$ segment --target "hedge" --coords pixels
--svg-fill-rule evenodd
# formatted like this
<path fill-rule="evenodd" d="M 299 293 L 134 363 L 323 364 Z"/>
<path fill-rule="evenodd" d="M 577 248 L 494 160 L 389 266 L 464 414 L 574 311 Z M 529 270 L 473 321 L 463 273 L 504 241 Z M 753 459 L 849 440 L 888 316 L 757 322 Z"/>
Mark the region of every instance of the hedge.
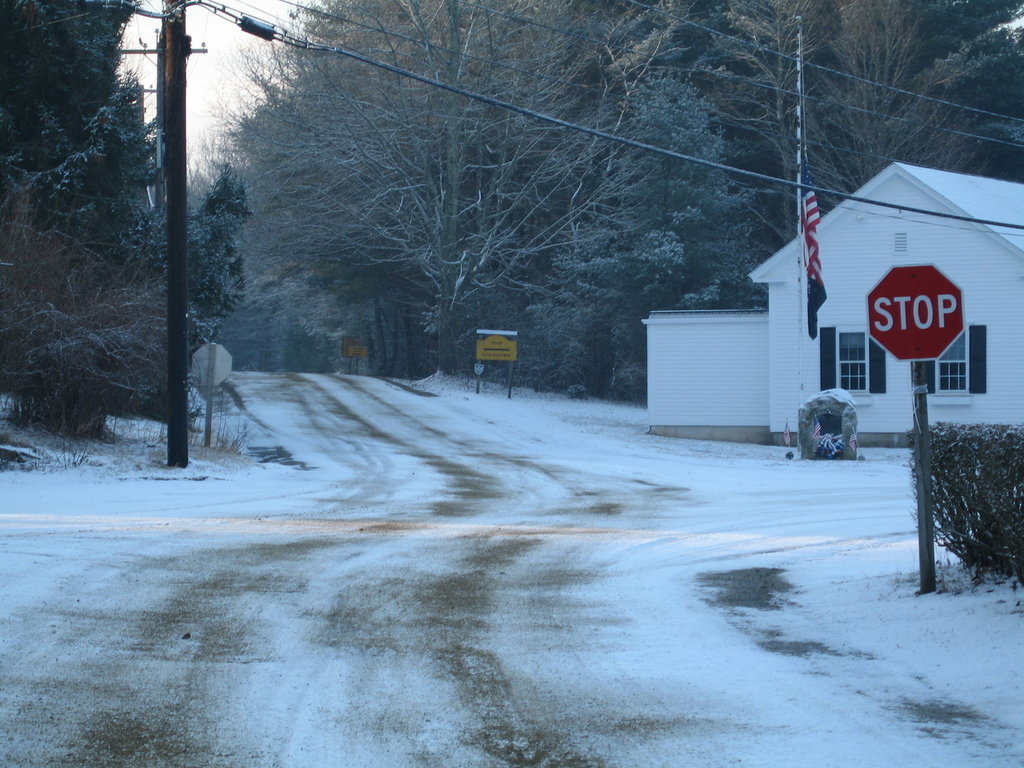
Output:
<path fill-rule="evenodd" d="M 977 575 L 990 573 L 1024 580 L 1024 425 L 972 425 L 940 422 L 930 426 L 931 473 L 936 542 L 958 558 Z"/>

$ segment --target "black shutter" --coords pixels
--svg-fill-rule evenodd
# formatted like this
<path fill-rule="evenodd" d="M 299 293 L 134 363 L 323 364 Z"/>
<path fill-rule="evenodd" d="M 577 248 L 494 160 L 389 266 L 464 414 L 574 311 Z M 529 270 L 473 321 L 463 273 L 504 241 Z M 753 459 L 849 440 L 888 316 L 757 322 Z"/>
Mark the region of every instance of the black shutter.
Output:
<path fill-rule="evenodd" d="M 968 327 L 968 374 L 969 380 L 968 385 L 970 393 L 987 393 L 987 326 L 978 325 Z"/>
<path fill-rule="evenodd" d="M 936 391 L 936 360 L 930 360 L 925 362 L 925 366 L 927 387 L 928 394 L 934 394 Z"/>
<path fill-rule="evenodd" d="M 836 327 L 823 327 L 819 329 L 820 353 L 820 390 L 834 389 L 837 385 L 836 376 L 837 372 L 836 365 Z"/>
<path fill-rule="evenodd" d="M 868 343 L 868 350 L 869 392 L 874 393 L 881 394 L 886 392 L 886 353 L 884 349 L 873 340 L 869 338 Z"/>

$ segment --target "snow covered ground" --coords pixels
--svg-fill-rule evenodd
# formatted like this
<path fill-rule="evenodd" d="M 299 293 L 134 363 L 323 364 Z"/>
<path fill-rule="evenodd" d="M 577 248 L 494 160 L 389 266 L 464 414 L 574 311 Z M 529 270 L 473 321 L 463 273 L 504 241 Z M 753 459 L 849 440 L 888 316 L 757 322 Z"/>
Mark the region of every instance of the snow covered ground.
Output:
<path fill-rule="evenodd" d="M 477 396 L 468 383 L 436 378 L 410 386 L 361 377 L 242 374 L 231 377 L 237 400 L 220 431 L 269 463 L 196 447 L 187 471 L 163 467 L 164 447 L 143 425 L 122 425 L 123 438 L 112 444 L 56 447 L 37 470 L 0 472 L 0 765 L 8 766 L 787 766 L 1019 766 L 1024 763 L 1024 608 L 1012 583 L 972 586 L 954 566 L 940 569 L 940 593 L 918 597 L 912 496 L 906 451 L 866 449 L 864 462 L 793 462 L 779 449 L 647 436 L 642 408 L 491 389 Z"/>

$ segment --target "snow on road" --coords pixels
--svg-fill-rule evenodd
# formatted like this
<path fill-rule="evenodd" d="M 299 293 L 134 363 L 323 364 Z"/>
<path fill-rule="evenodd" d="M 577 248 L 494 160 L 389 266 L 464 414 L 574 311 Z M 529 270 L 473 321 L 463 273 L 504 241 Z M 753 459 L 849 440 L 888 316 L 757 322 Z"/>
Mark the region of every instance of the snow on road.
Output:
<path fill-rule="evenodd" d="M 789 462 L 781 449 L 667 439 L 646 435 L 640 408 L 494 391 L 480 395 L 442 378 L 408 386 L 363 377 L 245 374 L 231 377 L 250 453 L 278 461 L 261 464 L 200 455 L 185 471 L 163 468 L 158 445 L 133 457 L 44 471 L 0 473 L 0 766 L 500 766 L 587 767 L 680 766 L 1019 766 L 1024 762 L 1023 611 L 1010 585 L 965 588 L 917 598 L 913 503 L 905 451 L 867 450 L 865 462 Z"/>

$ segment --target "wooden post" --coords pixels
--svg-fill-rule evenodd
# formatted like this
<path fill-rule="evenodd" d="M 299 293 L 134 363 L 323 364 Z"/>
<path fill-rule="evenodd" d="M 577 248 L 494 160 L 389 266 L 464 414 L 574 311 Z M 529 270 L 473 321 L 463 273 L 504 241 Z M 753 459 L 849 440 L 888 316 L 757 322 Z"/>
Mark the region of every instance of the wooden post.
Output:
<path fill-rule="evenodd" d="M 171 17 L 164 20 L 162 42 L 164 54 L 163 89 L 165 127 L 167 254 L 167 361 L 168 387 L 167 462 L 169 466 L 183 468 L 188 465 L 188 279 L 187 224 L 188 215 L 186 137 L 186 60 L 190 50 L 190 41 L 185 32 L 185 13 L 182 5 Z M 169 13 L 169 3 L 164 7 Z"/>
<path fill-rule="evenodd" d="M 914 450 L 914 468 L 916 481 L 919 551 L 920 581 L 920 594 L 927 594 L 936 591 L 936 580 L 934 546 L 934 528 L 931 489 L 930 442 L 927 405 L 927 380 L 926 365 L 924 361 L 916 360 L 912 362 Z"/>

